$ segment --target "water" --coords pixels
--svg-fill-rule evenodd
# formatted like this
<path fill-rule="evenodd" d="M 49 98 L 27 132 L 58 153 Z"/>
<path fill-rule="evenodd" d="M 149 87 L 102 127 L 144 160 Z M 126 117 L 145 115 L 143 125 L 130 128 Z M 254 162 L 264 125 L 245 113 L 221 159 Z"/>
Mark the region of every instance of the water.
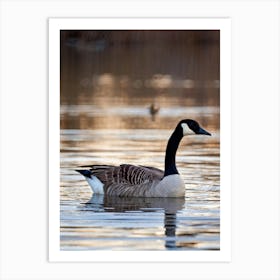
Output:
<path fill-rule="evenodd" d="M 152 166 L 163 169 L 165 144 L 172 131 L 165 129 L 96 129 L 92 130 L 80 129 L 61 129 L 61 250 L 191 250 L 219 250 L 220 224 L 220 211 L 219 132 L 207 127 L 213 135 L 212 137 L 194 136 L 184 138 L 177 153 L 177 162 L 178 170 L 185 180 L 186 188 L 186 195 L 185 199 L 167 198 L 116 198 L 93 194 L 83 177 L 74 171 L 79 165 L 94 164 L 116 164 L 127 163 Z M 121 112 L 121 117 L 132 117 L 142 111 L 148 113 L 148 109 L 130 107 L 114 109 L 115 113 Z M 75 115 L 85 111 L 85 106 L 70 106 L 68 111 L 63 106 L 62 115 Z M 173 121 L 178 120 L 176 111 L 183 113 L 184 109 L 175 107 Z M 204 108 L 205 114 L 218 112 L 213 108 Z M 197 114 L 201 115 L 200 108 L 197 108 Z M 195 113 L 186 112 L 195 118 Z"/>
<path fill-rule="evenodd" d="M 61 169 L 60 200 L 61 250 L 220 250 L 220 150 L 219 73 L 219 34 L 205 31 L 196 36 L 195 31 L 168 32 L 162 31 L 153 33 L 151 37 L 149 32 L 105 32 L 99 31 L 84 33 L 85 37 L 80 37 L 79 33 L 64 31 L 61 43 L 61 96 L 60 119 L 61 151 L 60 155 Z M 166 143 L 177 123 L 183 118 L 191 118 L 197 120 L 203 128 L 212 133 L 211 137 L 204 136 L 184 137 L 177 152 L 177 167 L 185 182 L 186 188 L 185 198 L 124 198 L 108 197 L 93 194 L 83 177 L 75 171 L 79 165 L 98 164 L 109 164 L 118 165 L 124 163 L 152 166 L 163 169 Z M 151 115 L 150 109 L 151 103 L 160 106 L 159 113 Z"/>

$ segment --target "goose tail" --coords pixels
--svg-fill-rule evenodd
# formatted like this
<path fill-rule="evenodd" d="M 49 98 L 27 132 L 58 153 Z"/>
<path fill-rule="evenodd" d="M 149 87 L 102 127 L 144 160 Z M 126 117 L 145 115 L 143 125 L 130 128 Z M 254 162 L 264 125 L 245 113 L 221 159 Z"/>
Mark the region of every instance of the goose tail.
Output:
<path fill-rule="evenodd" d="M 91 174 L 90 170 L 74 170 L 77 172 L 88 178 L 91 178 Z"/>

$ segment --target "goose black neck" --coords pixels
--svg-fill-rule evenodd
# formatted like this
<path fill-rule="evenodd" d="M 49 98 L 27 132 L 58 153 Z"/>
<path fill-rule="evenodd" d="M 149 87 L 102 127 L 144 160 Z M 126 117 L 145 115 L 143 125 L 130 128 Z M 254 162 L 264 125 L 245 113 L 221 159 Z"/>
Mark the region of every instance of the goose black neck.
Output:
<path fill-rule="evenodd" d="M 164 176 L 172 175 L 175 174 L 179 174 L 176 167 L 176 153 L 180 142 L 183 136 L 181 132 L 176 129 L 175 130 L 169 139 L 166 149 L 165 162 L 165 171 Z"/>

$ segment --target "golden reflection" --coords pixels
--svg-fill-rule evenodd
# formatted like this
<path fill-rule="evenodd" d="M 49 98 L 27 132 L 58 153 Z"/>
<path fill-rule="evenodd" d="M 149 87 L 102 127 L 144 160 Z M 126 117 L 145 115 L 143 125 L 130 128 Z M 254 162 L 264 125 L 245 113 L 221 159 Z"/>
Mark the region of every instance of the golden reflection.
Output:
<path fill-rule="evenodd" d="M 170 124 L 170 118 L 176 118 L 176 122 L 181 118 L 189 118 L 194 117 L 204 125 L 203 121 L 212 126 L 219 128 L 219 113 L 214 114 L 205 112 L 199 112 L 195 114 L 182 110 L 181 114 L 174 115 L 172 108 L 179 107 L 188 109 L 193 108 L 210 107 L 219 108 L 220 92 L 219 84 L 220 74 L 220 36 L 219 31 L 194 31 L 190 30 L 154 31 L 126 31 L 61 31 L 61 105 L 70 106 L 61 116 L 61 128 L 73 128 L 88 129 L 117 127 L 122 129 L 135 128 L 152 128 L 155 121 L 158 128 L 167 128 Z M 89 112 L 78 111 L 74 116 L 69 114 L 71 105 L 84 105 L 93 106 Z M 118 112 L 112 112 L 112 108 L 120 108 Z M 120 114 L 120 109 L 129 114 Z"/>

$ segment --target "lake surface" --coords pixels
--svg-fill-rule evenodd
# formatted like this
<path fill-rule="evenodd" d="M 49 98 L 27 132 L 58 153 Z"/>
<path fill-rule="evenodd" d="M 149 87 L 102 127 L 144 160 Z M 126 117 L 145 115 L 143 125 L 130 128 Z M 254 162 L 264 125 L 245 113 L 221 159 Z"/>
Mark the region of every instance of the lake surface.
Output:
<path fill-rule="evenodd" d="M 61 170 L 60 198 L 61 250 L 220 250 L 220 85 L 220 31 L 195 30 L 165 31 L 122 31 L 99 30 L 87 31 L 61 31 L 60 120 L 61 151 L 60 156 Z M 152 166 L 163 169 L 166 145 L 169 137 L 179 121 L 187 118 L 196 119 L 204 129 L 212 133 L 212 137 L 200 136 L 184 137 L 177 152 L 177 167 L 185 182 L 186 190 L 185 198 L 120 198 L 95 195 L 82 176 L 75 171 L 80 165 L 99 164 L 118 165 L 124 163 Z M 161 108 L 157 113 L 151 114 L 151 105 Z"/>
<path fill-rule="evenodd" d="M 220 169 L 219 146 L 219 132 L 213 125 L 204 127 L 212 133 L 212 137 L 196 136 L 184 137 L 177 153 L 177 167 L 186 184 L 186 195 L 184 199 L 168 198 L 119 198 L 93 194 L 83 177 L 74 171 L 79 165 L 96 164 L 116 164 L 127 163 L 152 166 L 163 169 L 165 146 L 174 126 L 170 125 L 170 129 L 61 129 L 61 250 L 218 250 L 220 245 Z M 161 109 L 154 124 L 162 122 L 169 111 L 173 111 L 173 117 L 168 122 L 176 124 L 180 116 L 186 116 L 198 119 L 208 115 L 218 115 L 218 109 L 214 107 L 195 108 L 189 109 L 182 107 L 176 106 Z M 144 107 L 125 106 L 121 107 L 108 108 L 110 117 L 114 114 L 128 121 L 135 118 L 135 114 L 144 122 L 151 122 L 148 109 Z M 87 110 L 85 105 L 75 106 L 62 106 L 61 113 L 61 118 L 80 118 L 80 114 L 86 114 Z M 90 108 L 88 118 L 98 117 L 102 119 L 103 112 Z"/>

